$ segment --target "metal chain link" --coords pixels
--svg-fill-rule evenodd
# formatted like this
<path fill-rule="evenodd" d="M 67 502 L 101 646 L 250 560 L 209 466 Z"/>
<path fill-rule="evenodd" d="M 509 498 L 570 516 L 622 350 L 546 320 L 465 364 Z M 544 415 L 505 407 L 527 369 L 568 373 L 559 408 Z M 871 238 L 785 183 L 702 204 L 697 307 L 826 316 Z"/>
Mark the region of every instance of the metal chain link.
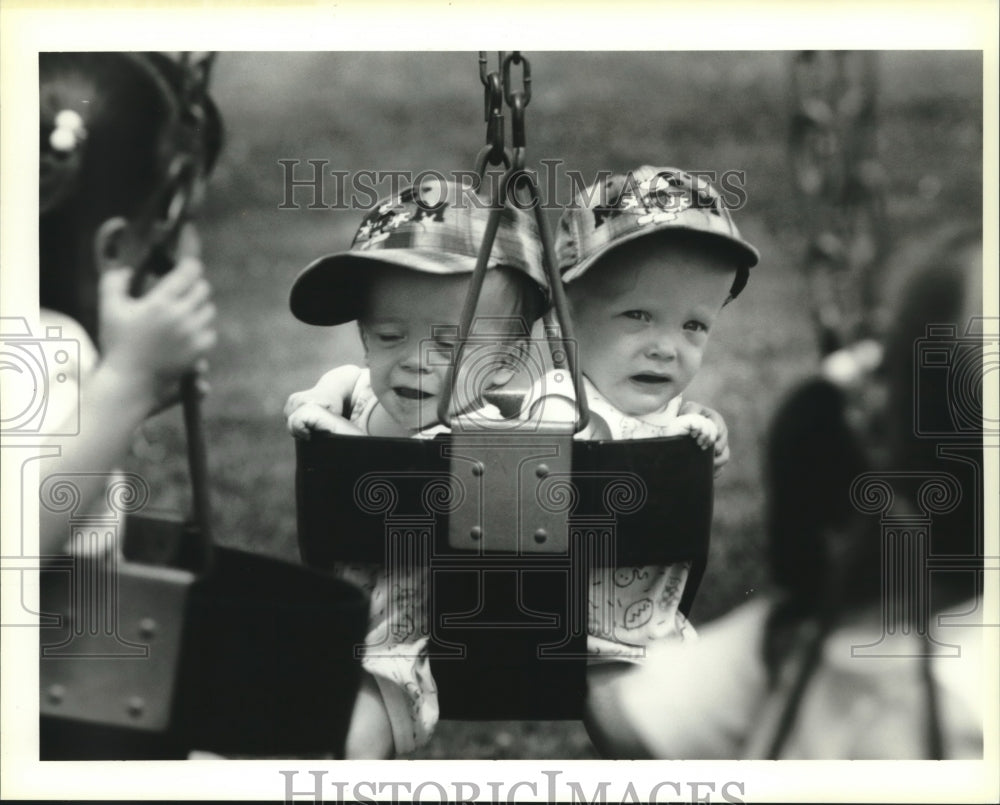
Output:
<path fill-rule="evenodd" d="M 790 157 L 795 187 L 809 242 L 803 267 L 808 279 L 821 351 L 824 355 L 873 334 L 876 316 L 876 278 L 888 246 L 885 172 L 878 160 L 877 135 L 877 57 L 873 52 L 802 52 L 792 57 L 792 99 Z"/>
<path fill-rule="evenodd" d="M 504 99 L 504 72 L 505 56 L 503 52 L 498 52 L 497 70 L 488 71 L 488 60 L 485 52 L 479 51 L 479 76 L 484 89 L 484 121 L 487 125 L 486 144 L 478 153 L 475 162 L 475 170 L 480 182 L 485 175 L 488 166 L 503 166 L 508 169 L 512 163 L 511 155 L 505 147 L 505 123 L 503 111 Z"/>

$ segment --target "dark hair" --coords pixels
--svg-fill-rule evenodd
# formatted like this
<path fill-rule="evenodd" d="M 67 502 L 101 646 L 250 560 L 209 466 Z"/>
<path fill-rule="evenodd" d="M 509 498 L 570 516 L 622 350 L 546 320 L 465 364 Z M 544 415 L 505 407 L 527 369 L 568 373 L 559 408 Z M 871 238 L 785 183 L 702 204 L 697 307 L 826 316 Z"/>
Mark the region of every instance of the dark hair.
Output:
<path fill-rule="evenodd" d="M 849 492 L 853 479 L 870 468 L 863 450 L 845 417 L 846 399 L 842 391 L 826 380 L 814 379 L 805 382 L 788 395 L 773 418 L 768 439 L 765 479 L 767 488 L 766 521 L 768 534 L 767 553 L 773 581 L 788 595 L 799 612 L 818 613 L 829 605 L 835 580 L 830 577 L 833 566 L 831 534 L 856 528 L 858 513 L 851 503 Z"/>
<path fill-rule="evenodd" d="M 183 126 L 179 68 L 160 54 L 83 52 L 79 53 L 52 52 L 39 55 L 40 105 L 40 206 L 39 237 L 41 305 L 72 316 L 97 341 L 97 276 L 93 250 L 93 237 L 102 222 L 117 215 L 132 220 L 154 202 L 154 194 L 162 187 L 175 154 L 192 146 L 177 136 Z M 202 162 L 207 168 L 222 139 L 217 113 L 212 111 L 200 134 L 206 145 Z M 61 112 L 83 122 L 69 148 L 57 148 L 53 136 Z"/>
<path fill-rule="evenodd" d="M 938 446 L 941 441 L 981 440 L 981 432 L 968 431 L 968 423 L 982 423 L 982 350 L 972 355 L 983 332 L 967 333 L 973 318 L 982 316 L 981 283 L 982 250 L 981 234 L 978 229 L 947 232 L 932 249 L 930 258 L 915 270 L 900 276 L 899 307 L 885 342 L 885 367 L 889 392 L 889 412 L 890 448 L 895 464 L 909 469 L 924 470 L 939 467 Z M 965 357 L 975 371 L 960 376 L 961 365 L 937 371 L 919 361 L 918 344 L 930 336 L 929 327 L 938 332 L 953 332 L 942 337 L 941 343 L 948 347 L 961 345 L 965 350 L 956 357 Z M 928 429 L 955 433 L 942 438 L 931 438 Z M 918 411 L 913 399 L 919 391 L 919 422 L 915 417 Z M 960 415 L 966 427 L 955 421 L 955 414 Z"/>
<path fill-rule="evenodd" d="M 984 333 L 973 321 L 982 316 L 982 239 L 978 228 L 947 232 L 930 250 L 931 257 L 915 271 L 904 275 L 899 308 L 886 341 L 884 362 L 888 389 L 886 426 L 889 438 L 890 468 L 928 476 L 952 476 L 959 488 L 954 508 L 933 515 L 929 549 L 934 553 L 977 558 L 981 567 L 983 553 L 983 381 Z M 967 566 L 964 572 L 931 574 L 932 596 L 937 607 L 970 596 L 969 579 L 974 568 Z M 949 357 L 944 365 L 930 359 L 929 352 Z"/>

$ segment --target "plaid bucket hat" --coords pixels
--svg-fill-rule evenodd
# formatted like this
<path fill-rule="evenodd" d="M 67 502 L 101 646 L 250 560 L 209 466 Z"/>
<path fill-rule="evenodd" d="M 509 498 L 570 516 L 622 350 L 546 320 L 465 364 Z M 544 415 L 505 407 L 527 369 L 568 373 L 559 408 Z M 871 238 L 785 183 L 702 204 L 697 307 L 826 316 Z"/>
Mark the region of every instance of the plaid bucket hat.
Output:
<path fill-rule="evenodd" d="M 758 263 L 759 252 L 742 237 L 720 195 L 708 181 L 677 168 L 643 166 L 625 174 L 613 175 L 588 187 L 580 197 L 576 205 L 565 210 L 560 219 L 556 248 L 563 281 L 568 283 L 583 275 L 598 259 L 619 246 L 647 235 L 667 231 L 698 233 L 730 249 L 739 271 L 729 298 L 735 297 L 746 284 L 750 268 Z"/>
<path fill-rule="evenodd" d="M 402 190 L 397 196 L 385 199 L 363 219 L 349 250 L 321 257 L 304 268 L 292 284 L 289 303 L 294 316 L 308 324 L 333 325 L 358 319 L 364 296 L 363 290 L 373 267 L 380 264 L 389 264 L 431 274 L 452 275 L 473 272 L 491 209 L 477 197 L 453 182 L 430 182 Z M 538 285 L 547 300 L 549 291 L 543 268 L 540 240 L 535 219 L 525 211 L 508 206 L 503 210 L 487 269 L 506 266 L 523 272 Z"/>

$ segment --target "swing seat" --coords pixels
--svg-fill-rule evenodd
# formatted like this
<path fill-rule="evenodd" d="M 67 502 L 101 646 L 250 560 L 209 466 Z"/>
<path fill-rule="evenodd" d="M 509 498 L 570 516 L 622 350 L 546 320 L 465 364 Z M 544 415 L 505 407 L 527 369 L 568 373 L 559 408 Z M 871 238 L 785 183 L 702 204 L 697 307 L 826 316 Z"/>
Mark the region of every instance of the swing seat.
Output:
<path fill-rule="evenodd" d="M 569 434 L 501 432 L 452 433 L 427 440 L 314 435 L 310 441 L 297 441 L 296 491 L 300 553 L 306 565 L 325 570 L 342 561 L 385 565 L 392 589 L 393 573 L 425 570 L 429 656 L 438 690 L 441 718 L 473 720 L 517 719 L 530 720 L 580 719 L 586 690 L 588 575 L 591 569 L 691 561 L 691 570 L 679 609 L 689 612 L 707 560 L 712 511 L 713 457 L 686 436 L 619 442 L 573 441 Z"/>
<path fill-rule="evenodd" d="M 40 757 L 44 760 L 125 759 L 182 759 L 193 749 L 230 754 L 283 755 L 331 752 L 341 755 L 360 674 L 352 649 L 365 635 L 368 600 L 359 590 L 313 570 L 256 554 L 216 546 L 211 569 L 201 577 L 184 568 L 148 565 L 134 559 L 67 557 L 41 572 Z M 128 518 L 126 555 L 162 557 L 166 545 L 184 555 L 185 528 L 150 518 Z M 111 605 L 93 606 L 98 597 Z"/>

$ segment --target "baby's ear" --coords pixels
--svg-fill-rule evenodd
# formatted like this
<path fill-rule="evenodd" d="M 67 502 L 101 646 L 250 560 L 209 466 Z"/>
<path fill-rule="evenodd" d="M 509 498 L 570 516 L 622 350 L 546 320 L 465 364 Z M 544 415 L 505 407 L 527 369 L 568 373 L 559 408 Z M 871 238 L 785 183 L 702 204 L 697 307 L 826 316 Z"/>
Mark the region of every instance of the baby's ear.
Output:
<path fill-rule="evenodd" d="M 94 236 L 93 245 L 95 265 L 100 273 L 113 268 L 129 267 L 136 268 L 139 263 L 139 246 L 132 227 L 124 217 L 117 216 L 106 220 L 99 226 Z"/>

